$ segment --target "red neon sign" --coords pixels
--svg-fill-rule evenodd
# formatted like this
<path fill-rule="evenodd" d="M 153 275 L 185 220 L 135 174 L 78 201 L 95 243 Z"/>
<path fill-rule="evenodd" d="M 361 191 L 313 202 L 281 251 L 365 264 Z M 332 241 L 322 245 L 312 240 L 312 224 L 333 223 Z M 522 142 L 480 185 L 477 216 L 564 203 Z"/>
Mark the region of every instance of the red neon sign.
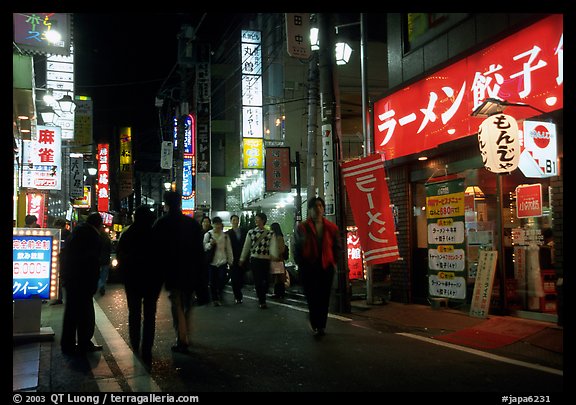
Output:
<path fill-rule="evenodd" d="M 430 149 L 447 142 L 477 133 L 481 119 L 469 115 L 487 98 L 498 98 L 511 102 L 528 104 L 546 112 L 563 109 L 563 15 L 552 15 L 442 70 L 375 103 L 374 108 L 374 131 L 375 151 L 384 154 L 384 158 L 388 160 Z M 532 117 L 540 113 L 528 107 L 508 107 L 506 113 L 514 116 L 517 120 Z"/>
<path fill-rule="evenodd" d="M 98 166 L 98 177 L 97 182 L 98 186 L 97 190 L 98 212 L 104 212 L 108 211 L 109 207 L 109 144 L 98 144 L 97 162 Z"/>

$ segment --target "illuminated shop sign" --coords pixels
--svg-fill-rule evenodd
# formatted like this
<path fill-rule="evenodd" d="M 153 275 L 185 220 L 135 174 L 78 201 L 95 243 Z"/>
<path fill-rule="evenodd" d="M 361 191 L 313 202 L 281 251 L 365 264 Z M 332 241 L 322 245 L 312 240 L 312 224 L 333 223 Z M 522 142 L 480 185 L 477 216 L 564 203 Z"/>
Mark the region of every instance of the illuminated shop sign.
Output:
<path fill-rule="evenodd" d="M 56 299 L 58 292 L 57 284 L 58 276 L 58 258 L 60 246 L 60 229 L 44 229 L 14 228 L 13 233 L 13 299 L 28 299 L 32 298 L 43 299 Z"/>
<path fill-rule="evenodd" d="M 374 132 L 375 151 L 382 153 L 387 160 L 416 153 L 476 133 L 479 123 L 478 119 L 469 115 L 487 98 L 498 98 L 512 102 L 526 103 L 547 113 L 563 108 L 563 15 L 553 15 L 435 73 L 376 102 L 374 106 Z M 540 114 L 529 107 L 508 107 L 507 112 L 519 120 Z"/>
<path fill-rule="evenodd" d="M 98 179 L 97 190 L 98 212 L 104 212 L 108 211 L 109 205 L 109 157 L 109 144 L 98 144 L 97 162 L 98 166 Z"/>

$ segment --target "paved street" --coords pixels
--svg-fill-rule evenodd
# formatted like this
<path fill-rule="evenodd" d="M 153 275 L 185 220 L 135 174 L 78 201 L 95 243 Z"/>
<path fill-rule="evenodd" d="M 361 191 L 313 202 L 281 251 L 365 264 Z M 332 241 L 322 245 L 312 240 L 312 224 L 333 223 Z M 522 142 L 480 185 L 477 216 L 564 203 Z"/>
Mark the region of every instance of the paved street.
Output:
<path fill-rule="evenodd" d="M 77 391 L 84 392 L 239 392 L 362 392 L 385 391 L 408 392 L 561 392 L 563 387 L 562 371 L 551 362 L 550 367 L 515 360 L 511 361 L 502 356 L 471 350 L 457 350 L 449 345 L 441 345 L 404 328 L 368 319 L 354 313 L 345 316 L 331 315 L 328 323 L 327 336 L 314 339 L 307 326 L 307 312 L 302 303 L 288 299 L 283 302 L 269 301 L 269 309 L 259 309 L 250 286 L 246 287 L 245 304 L 235 305 L 229 292 L 225 294 L 225 303 L 222 307 L 207 306 L 195 308 L 195 326 L 191 354 L 172 353 L 170 347 L 174 341 L 169 304 L 165 292 L 160 298 L 157 319 L 157 329 L 152 370 L 148 372 L 128 348 L 127 313 L 124 293 L 120 285 L 110 284 L 105 297 L 96 296 L 97 331 L 94 339 L 105 346 L 103 352 L 90 354 L 85 358 L 71 358 L 62 355 L 59 349 L 59 338 L 63 305 L 44 307 L 43 320 L 54 328 L 56 335 L 54 342 L 42 344 L 38 391 L 63 392 Z"/>

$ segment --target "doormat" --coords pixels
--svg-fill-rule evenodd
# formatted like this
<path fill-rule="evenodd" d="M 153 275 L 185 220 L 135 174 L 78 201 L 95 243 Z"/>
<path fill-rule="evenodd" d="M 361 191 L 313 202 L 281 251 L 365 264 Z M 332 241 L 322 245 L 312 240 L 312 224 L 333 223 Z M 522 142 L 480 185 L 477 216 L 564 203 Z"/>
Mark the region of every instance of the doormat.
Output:
<path fill-rule="evenodd" d="M 545 328 L 545 324 L 534 323 L 530 322 L 498 317 L 487 320 L 471 328 L 467 328 L 450 334 L 435 336 L 435 339 L 459 345 L 480 349 L 496 349 L 516 342 L 534 334 Z"/>

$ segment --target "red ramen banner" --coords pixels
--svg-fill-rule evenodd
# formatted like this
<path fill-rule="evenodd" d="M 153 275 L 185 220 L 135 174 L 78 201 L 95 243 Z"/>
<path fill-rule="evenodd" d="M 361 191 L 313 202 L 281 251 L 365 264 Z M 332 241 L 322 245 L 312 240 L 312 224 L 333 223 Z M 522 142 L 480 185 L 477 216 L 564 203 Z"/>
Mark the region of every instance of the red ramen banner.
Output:
<path fill-rule="evenodd" d="M 353 214 L 358 230 L 360 241 L 366 262 L 370 265 L 392 262 L 399 258 L 399 254 L 395 232 L 393 215 L 385 175 L 384 165 L 379 153 L 368 157 L 347 162 L 342 164 L 342 175 L 344 179 Z"/>

